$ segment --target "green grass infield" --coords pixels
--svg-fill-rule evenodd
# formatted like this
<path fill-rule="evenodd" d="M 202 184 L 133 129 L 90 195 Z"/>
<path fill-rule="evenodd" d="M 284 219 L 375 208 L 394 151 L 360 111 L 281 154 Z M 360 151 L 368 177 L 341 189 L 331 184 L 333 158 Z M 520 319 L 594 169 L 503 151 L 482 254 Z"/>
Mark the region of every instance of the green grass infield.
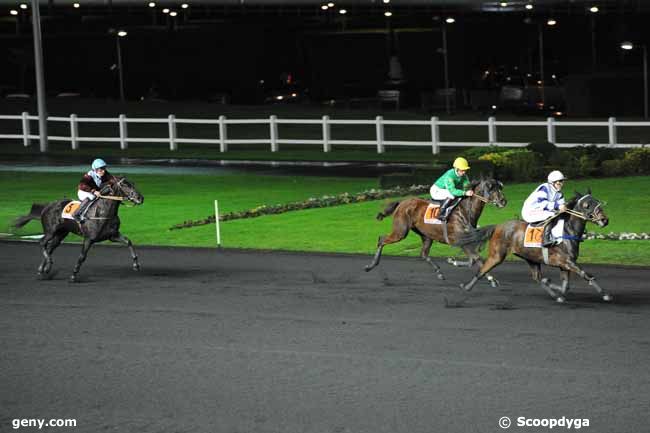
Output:
<path fill-rule="evenodd" d="M 216 247 L 215 225 L 208 225 L 177 230 L 168 230 L 173 224 L 204 218 L 214 213 L 214 200 L 218 199 L 221 212 L 244 210 L 263 205 L 273 205 L 346 192 L 354 193 L 377 187 L 377 179 L 298 176 L 266 176 L 249 174 L 220 176 L 198 175 L 129 175 L 146 198 L 143 206 L 121 209 L 122 231 L 138 245 L 152 245 Z M 378 236 L 390 232 L 391 217 L 379 223 L 374 216 L 389 200 L 381 200 L 223 222 L 221 226 L 222 247 L 369 254 L 374 253 Z M 41 233 L 40 223 L 35 220 L 17 232 L 9 227 L 13 219 L 29 210 L 32 202 L 45 202 L 66 196 L 74 198 L 80 173 L 48 173 L 0 172 L 0 232 L 27 235 Z M 601 233 L 618 232 L 647 232 L 650 203 L 645 192 L 650 190 L 650 176 L 609 179 L 589 179 L 569 181 L 566 186 L 566 195 L 592 187 L 594 196 L 608 203 L 605 209 L 611 224 L 602 230 L 590 223 L 587 230 Z M 588 240 L 581 245 L 581 262 L 637 265 L 650 265 L 650 241 L 620 241 Z M 506 184 L 505 193 L 509 202 L 505 209 L 487 208 L 480 221 L 481 226 L 516 218 L 527 195 L 537 184 Z M 411 234 L 403 242 L 385 247 L 384 254 L 417 257 L 420 247 L 420 237 Z M 460 250 L 436 243 L 431 250 L 431 256 L 458 255 Z M 67 241 L 79 241 L 72 234 Z"/>

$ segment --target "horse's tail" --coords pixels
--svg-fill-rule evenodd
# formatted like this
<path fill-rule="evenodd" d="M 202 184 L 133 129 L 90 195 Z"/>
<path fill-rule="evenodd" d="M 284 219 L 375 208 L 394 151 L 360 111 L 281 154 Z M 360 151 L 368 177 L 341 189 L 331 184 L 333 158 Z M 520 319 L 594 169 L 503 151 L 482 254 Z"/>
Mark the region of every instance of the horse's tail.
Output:
<path fill-rule="evenodd" d="M 13 226 L 15 228 L 20 228 L 27 224 L 30 221 L 34 219 L 40 219 L 42 213 L 46 206 L 46 205 L 35 203 L 33 203 L 29 214 L 19 217 L 14 221 Z"/>
<path fill-rule="evenodd" d="M 380 221 L 384 219 L 384 218 L 392 215 L 397 207 L 398 207 L 400 203 L 398 200 L 387 205 L 383 211 L 378 213 L 376 217 L 376 219 Z"/>
<path fill-rule="evenodd" d="M 490 226 L 483 227 L 479 229 L 474 229 L 468 232 L 466 232 L 457 239 L 453 245 L 459 247 L 472 246 L 476 247 L 476 246 L 480 247 L 491 238 L 496 228 L 496 225 L 488 225 Z"/>

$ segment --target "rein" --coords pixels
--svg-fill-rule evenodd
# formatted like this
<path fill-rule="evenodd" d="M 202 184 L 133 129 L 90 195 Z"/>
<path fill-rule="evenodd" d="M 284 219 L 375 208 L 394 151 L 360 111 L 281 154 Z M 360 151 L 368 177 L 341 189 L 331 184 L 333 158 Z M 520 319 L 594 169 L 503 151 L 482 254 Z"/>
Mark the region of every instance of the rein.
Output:
<path fill-rule="evenodd" d="M 476 193 L 475 193 L 472 195 L 481 201 L 485 203 L 491 203 L 488 199 Z"/>
<path fill-rule="evenodd" d="M 475 197 L 479 200 L 487 204 L 497 205 L 496 201 L 491 201 L 487 198 L 480 195 L 474 192 L 473 197 Z"/>
<path fill-rule="evenodd" d="M 104 195 L 100 195 L 99 198 L 110 200 L 119 201 L 124 201 L 125 199 L 125 198 L 120 196 Z"/>
<path fill-rule="evenodd" d="M 550 223 L 553 220 L 563 213 L 567 213 L 568 214 L 593 223 L 597 223 L 599 221 L 595 217 L 595 212 L 603 203 L 599 203 L 594 209 L 594 211 L 590 216 L 578 211 L 571 209 L 566 209 L 557 213 L 554 215 L 544 220 L 542 227 L 544 227 Z M 581 197 L 578 203 L 584 198 L 588 196 L 588 195 Z"/>

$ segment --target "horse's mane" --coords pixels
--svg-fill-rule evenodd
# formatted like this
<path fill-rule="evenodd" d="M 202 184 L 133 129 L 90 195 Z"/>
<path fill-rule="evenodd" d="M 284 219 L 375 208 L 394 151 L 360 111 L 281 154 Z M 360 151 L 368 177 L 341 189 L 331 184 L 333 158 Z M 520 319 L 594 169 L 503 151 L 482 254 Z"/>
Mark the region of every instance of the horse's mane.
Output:
<path fill-rule="evenodd" d="M 500 183 L 496 178 L 492 177 L 485 177 L 482 175 L 478 178 L 476 178 L 470 181 L 470 189 L 474 190 L 477 186 L 481 185 L 484 182 L 493 182 Z"/>
<path fill-rule="evenodd" d="M 589 188 L 586 192 L 585 194 L 581 193 L 577 191 L 574 192 L 574 196 L 566 202 L 566 207 L 570 209 L 574 209 L 575 206 L 580 199 L 586 195 L 590 195 L 591 193 L 591 188 Z"/>

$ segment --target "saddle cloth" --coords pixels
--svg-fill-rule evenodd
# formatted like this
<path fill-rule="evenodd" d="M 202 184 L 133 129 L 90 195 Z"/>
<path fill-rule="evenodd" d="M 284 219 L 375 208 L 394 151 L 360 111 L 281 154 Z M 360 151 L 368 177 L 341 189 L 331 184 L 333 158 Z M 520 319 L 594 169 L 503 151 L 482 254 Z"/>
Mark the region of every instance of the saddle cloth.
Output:
<path fill-rule="evenodd" d="M 61 216 L 63 219 L 74 219 L 73 215 L 77 210 L 79 207 L 81 203 L 80 201 L 71 201 L 64 207 L 62 211 Z"/>
<path fill-rule="evenodd" d="M 442 222 L 436 218 L 440 212 L 440 204 L 430 203 L 427 208 L 424 215 L 424 224 L 442 224 Z"/>
<path fill-rule="evenodd" d="M 540 226 L 537 227 L 532 224 L 529 224 L 526 229 L 525 233 L 524 242 L 524 247 L 533 248 L 542 248 L 542 240 L 544 227 Z"/>

